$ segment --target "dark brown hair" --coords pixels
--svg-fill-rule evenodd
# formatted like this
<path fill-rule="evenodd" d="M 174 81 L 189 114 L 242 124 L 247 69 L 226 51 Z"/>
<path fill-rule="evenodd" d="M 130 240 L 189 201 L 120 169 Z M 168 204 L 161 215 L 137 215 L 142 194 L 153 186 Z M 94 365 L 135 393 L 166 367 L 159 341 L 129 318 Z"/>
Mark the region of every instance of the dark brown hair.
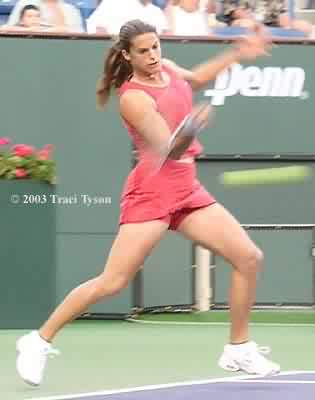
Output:
<path fill-rule="evenodd" d="M 120 30 L 118 41 L 110 48 L 105 58 L 103 74 L 97 84 L 96 97 L 98 108 L 104 108 L 110 96 L 111 90 L 113 87 L 118 88 L 127 80 L 131 78 L 133 73 L 131 65 L 124 57 L 122 53 L 122 49 L 129 53 L 131 42 L 136 36 L 147 33 L 157 33 L 156 28 L 140 20 L 131 20 L 123 25 Z"/>

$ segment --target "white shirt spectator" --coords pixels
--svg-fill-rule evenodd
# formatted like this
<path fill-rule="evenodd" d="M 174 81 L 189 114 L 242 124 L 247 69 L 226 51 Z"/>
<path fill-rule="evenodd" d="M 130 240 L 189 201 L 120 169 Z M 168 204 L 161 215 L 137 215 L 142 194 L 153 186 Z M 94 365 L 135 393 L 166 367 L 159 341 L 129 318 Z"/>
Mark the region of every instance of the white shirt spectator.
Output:
<path fill-rule="evenodd" d="M 48 26 L 52 26 L 52 17 L 50 7 L 47 6 L 45 0 L 19 0 L 15 5 L 9 17 L 7 24 L 11 26 L 15 25 L 19 22 L 20 14 L 22 10 L 25 6 L 30 4 L 39 7 L 41 14 L 41 22 Z M 76 7 L 71 4 L 67 3 L 62 0 L 56 0 L 56 2 L 61 9 L 63 13 L 65 22 L 66 30 L 70 32 L 79 33 L 84 32 L 83 22 L 82 17 L 80 11 Z"/>
<path fill-rule="evenodd" d="M 153 5 L 150 0 L 147 4 L 143 4 L 140 0 L 103 0 L 87 20 L 87 33 L 95 33 L 103 29 L 109 34 L 115 35 L 119 34 L 120 29 L 128 20 L 139 19 L 156 27 L 158 33 L 160 34 L 167 30 L 167 20 L 162 10 L 158 6 Z"/>
<path fill-rule="evenodd" d="M 200 9 L 192 12 L 188 12 L 179 6 L 171 6 L 172 30 L 172 34 L 178 36 L 205 36 L 209 35 L 209 29 L 207 19 L 207 14 Z"/>

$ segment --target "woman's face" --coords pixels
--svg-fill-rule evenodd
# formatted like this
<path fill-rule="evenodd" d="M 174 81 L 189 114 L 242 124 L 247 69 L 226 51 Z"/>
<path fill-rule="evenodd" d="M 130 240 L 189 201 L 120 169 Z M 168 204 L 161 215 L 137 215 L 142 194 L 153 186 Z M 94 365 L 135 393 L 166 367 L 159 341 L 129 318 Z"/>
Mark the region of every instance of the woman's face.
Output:
<path fill-rule="evenodd" d="M 130 63 L 134 71 L 135 72 L 141 75 L 152 75 L 157 73 L 161 71 L 161 50 L 159 37 L 154 33 L 146 33 L 137 36 L 132 40 L 130 48 L 129 53 L 123 52 L 124 56 Z"/>

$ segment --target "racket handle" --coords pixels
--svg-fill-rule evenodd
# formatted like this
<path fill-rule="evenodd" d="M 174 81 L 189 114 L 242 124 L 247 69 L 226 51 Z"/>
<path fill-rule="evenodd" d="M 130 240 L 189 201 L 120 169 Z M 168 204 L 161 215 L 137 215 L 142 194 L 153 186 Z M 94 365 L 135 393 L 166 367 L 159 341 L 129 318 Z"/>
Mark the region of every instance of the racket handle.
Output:
<path fill-rule="evenodd" d="M 186 150 L 190 145 L 194 139 L 196 135 L 194 134 L 187 134 L 189 135 L 182 136 L 178 138 L 178 141 L 176 147 L 175 147 L 171 150 L 169 152 L 168 158 L 175 159 L 179 159 L 181 156 Z"/>
<path fill-rule="evenodd" d="M 208 103 L 205 103 L 198 105 L 197 109 L 188 115 L 182 128 L 180 134 L 182 136 L 189 136 L 194 137 L 198 135 L 203 129 L 206 125 L 206 123 L 209 118 L 210 107 Z"/>

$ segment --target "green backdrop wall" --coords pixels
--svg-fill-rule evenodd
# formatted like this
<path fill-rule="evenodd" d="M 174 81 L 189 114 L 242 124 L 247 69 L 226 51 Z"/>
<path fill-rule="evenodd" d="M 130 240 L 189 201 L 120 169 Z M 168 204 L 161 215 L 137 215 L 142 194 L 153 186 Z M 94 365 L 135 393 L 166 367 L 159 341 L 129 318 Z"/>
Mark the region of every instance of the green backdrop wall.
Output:
<path fill-rule="evenodd" d="M 315 167 L 314 162 L 298 161 L 251 161 L 241 160 L 237 161 L 219 160 L 199 161 L 198 166 L 199 178 L 202 183 L 209 191 L 214 193 L 216 199 L 232 212 L 239 220 L 243 224 L 315 224 L 315 205 L 314 201 L 315 193 L 315 187 L 313 178 L 309 178 L 298 182 L 277 184 L 261 185 L 249 185 L 235 186 L 223 185 L 220 181 L 223 173 L 229 171 L 238 171 L 256 169 L 284 167 L 293 165 L 302 166 Z"/>
<path fill-rule="evenodd" d="M 258 277 L 256 304 L 265 305 L 309 305 L 314 304 L 314 290 L 315 286 L 314 273 L 314 265 L 312 251 L 314 244 L 314 229 L 310 228 L 290 229 L 266 229 L 252 228 L 247 231 L 251 237 L 264 252 L 264 266 Z M 230 268 L 221 257 L 215 257 L 214 290 L 214 296 L 213 300 L 215 304 L 227 304 L 228 289 L 230 284 Z"/>
<path fill-rule="evenodd" d="M 95 105 L 95 83 L 102 69 L 104 53 L 111 44 L 110 40 L 79 38 L 27 38 L 2 36 L 0 42 L 1 65 L 0 84 L 1 119 L 0 124 L 0 136 L 9 136 L 16 142 L 39 146 L 49 143 L 55 144 L 59 178 L 56 190 L 58 198 L 76 197 L 76 204 L 56 204 L 57 263 L 56 270 L 56 302 L 60 301 L 71 288 L 94 274 L 101 271 L 117 228 L 120 195 L 123 183 L 132 165 L 131 146 L 115 108 L 115 100 L 112 100 L 106 112 L 97 112 Z M 222 103 L 223 94 L 229 94 L 221 105 L 216 105 L 216 117 L 214 126 L 203 134 L 204 153 L 220 155 L 229 154 L 315 154 L 313 127 L 314 96 L 315 82 L 312 78 L 314 67 L 313 46 L 306 44 L 286 44 L 282 43 L 273 49 L 272 57 L 266 57 L 255 63 L 235 67 L 233 75 L 227 75 L 205 89 L 197 98 L 206 97 L 213 103 Z M 272 215 L 274 208 L 265 204 L 270 198 L 270 191 L 262 191 L 222 194 L 222 189 L 214 181 L 219 165 L 211 164 L 212 173 L 200 169 L 201 178 L 217 197 L 222 198 L 245 222 L 250 215 L 258 221 L 302 222 L 313 219 L 313 206 L 309 200 L 313 193 L 313 187 L 298 188 L 295 193 L 288 188 L 274 189 L 272 193 L 281 197 L 287 193 L 292 197 L 285 210 L 278 206 L 279 215 Z M 227 43 L 177 41 L 163 40 L 164 55 L 188 67 L 203 61 L 226 48 Z M 181 250 L 182 259 L 178 262 L 170 262 L 174 275 L 180 275 L 185 289 L 175 285 L 165 285 L 159 292 L 170 302 L 190 301 L 190 284 L 182 266 L 191 264 L 191 244 L 178 242 L 166 250 L 175 259 Z M 132 286 L 118 297 L 95 307 L 90 311 L 126 313 L 132 306 Z M 156 281 L 155 272 L 148 272 L 145 278 L 148 303 L 158 302 L 156 291 L 150 291 Z M 245 213 L 242 203 L 245 197 L 251 202 L 261 198 L 267 214 L 259 213 L 257 207 Z M 165 254 L 156 251 L 148 263 L 165 265 Z M 303 209 L 299 206 L 290 215 L 290 203 L 296 207 L 298 190 L 302 190 L 299 197 L 308 205 Z M 100 202 L 89 207 L 83 201 L 83 195 L 98 198 Z M 163 268 L 159 281 L 167 278 L 168 270 Z M 284 92 L 279 89 L 282 84 L 287 88 Z M 100 204 L 103 199 L 107 199 L 105 204 Z M 267 246 L 277 245 L 273 242 Z M 159 303 L 164 304 L 161 297 Z"/>

